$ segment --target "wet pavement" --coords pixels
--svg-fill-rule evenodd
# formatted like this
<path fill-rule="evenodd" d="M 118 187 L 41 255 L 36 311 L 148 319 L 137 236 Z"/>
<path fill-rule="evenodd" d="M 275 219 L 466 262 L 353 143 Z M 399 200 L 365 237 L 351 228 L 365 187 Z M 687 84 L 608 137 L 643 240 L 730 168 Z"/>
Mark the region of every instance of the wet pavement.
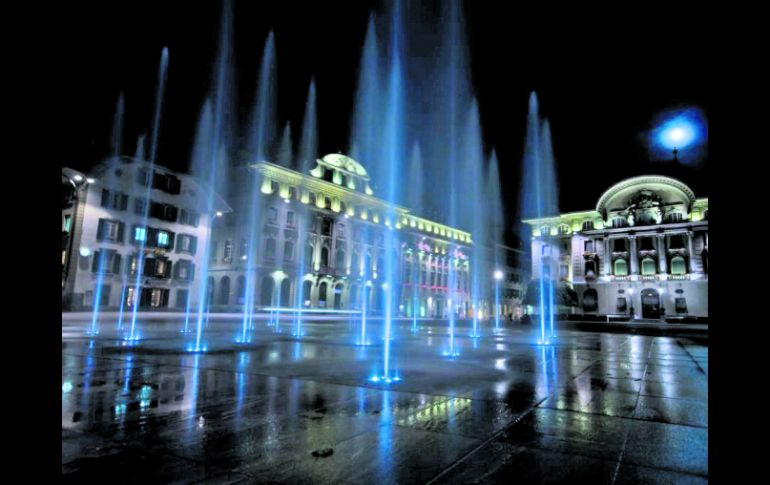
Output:
<path fill-rule="evenodd" d="M 175 318 L 139 322 L 137 330 L 142 339 L 132 346 L 123 341 L 112 318 L 101 321 L 99 336 L 86 336 L 91 321 L 62 320 L 62 476 L 68 482 L 219 483 L 492 483 L 706 483 L 708 476 L 708 337 L 695 338 L 561 330 L 554 345 L 537 346 L 534 328 L 509 325 L 496 332 L 484 321 L 480 338 L 471 339 L 467 323 L 459 327 L 454 341 L 460 356 L 443 357 L 449 345 L 445 322 L 422 322 L 418 333 L 411 332 L 408 320 L 396 323 L 391 349 L 394 372 L 402 379 L 396 383 L 372 382 L 368 377 L 382 374 L 383 340 L 379 321 L 367 322 L 368 346 L 356 345 L 361 333 L 357 320 L 329 320 L 304 323 L 302 338 L 294 338 L 288 317 L 276 327 L 258 319 L 248 344 L 235 343 L 241 325 L 237 319 L 210 321 L 204 332 L 206 353 L 185 352 L 194 335 L 180 333 L 184 323 Z"/>

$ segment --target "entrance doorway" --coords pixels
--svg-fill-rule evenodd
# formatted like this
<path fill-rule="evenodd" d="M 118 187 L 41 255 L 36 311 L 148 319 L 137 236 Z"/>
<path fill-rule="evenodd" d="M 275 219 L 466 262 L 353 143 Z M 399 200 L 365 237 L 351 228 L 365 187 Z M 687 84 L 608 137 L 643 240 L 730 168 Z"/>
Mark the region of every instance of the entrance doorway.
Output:
<path fill-rule="evenodd" d="M 660 318 L 660 296 L 658 290 L 648 288 L 641 291 L 642 314 L 642 318 Z"/>

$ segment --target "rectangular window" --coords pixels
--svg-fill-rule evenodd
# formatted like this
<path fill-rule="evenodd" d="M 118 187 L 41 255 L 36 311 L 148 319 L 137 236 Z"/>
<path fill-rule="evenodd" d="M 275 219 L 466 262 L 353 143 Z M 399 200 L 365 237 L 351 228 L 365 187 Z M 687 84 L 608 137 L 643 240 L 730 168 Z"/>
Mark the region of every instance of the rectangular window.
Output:
<path fill-rule="evenodd" d="M 287 226 L 292 227 L 296 226 L 295 225 L 295 213 L 292 211 L 288 211 L 287 216 Z"/>
<path fill-rule="evenodd" d="M 188 290 L 182 289 L 178 289 L 176 293 L 176 308 L 183 309 L 181 308 L 186 308 L 187 304 L 188 296 Z"/>
<path fill-rule="evenodd" d="M 146 214 L 147 208 L 147 200 L 142 198 L 135 198 L 134 201 L 134 210 L 135 214 L 143 216 Z"/>
<path fill-rule="evenodd" d="M 191 240 L 190 236 L 185 235 L 181 235 L 179 240 L 180 242 L 180 248 L 181 250 L 186 252 L 190 252 L 191 246 Z"/>
<path fill-rule="evenodd" d="M 180 209 L 179 223 L 192 226 L 197 227 L 199 223 L 199 215 L 197 212 L 184 209 Z"/>
<path fill-rule="evenodd" d="M 101 204 L 100 202 L 101 207 L 110 207 L 111 203 L 111 192 L 106 189 L 102 189 L 101 198 Z"/>
<path fill-rule="evenodd" d="M 594 241 L 592 240 L 586 240 L 584 245 L 585 249 L 585 252 L 593 252 L 594 250 Z"/>
<path fill-rule="evenodd" d="M 117 240 L 119 231 L 119 223 L 116 221 L 105 220 L 104 223 L 103 237 L 107 240 L 113 241 Z"/>
<path fill-rule="evenodd" d="M 626 246 L 626 240 L 624 239 L 614 239 L 613 242 L 613 251 L 616 252 L 623 252 L 627 251 Z"/>
<path fill-rule="evenodd" d="M 159 246 L 164 247 L 168 247 L 169 245 L 169 235 L 167 232 L 163 231 L 159 231 L 157 235 L 157 242 Z"/>
<path fill-rule="evenodd" d="M 277 209 L 274 207 L 269 207 L 267 211 L 267 221 L 271 223 L 276 223 L 277 221 Z"/>
<path fill-rule="evenodd" d="M 68 214 L 64 216 L 63 225 L 63 231 L 66 232 L 70 232 L 71 230 L 72 216 Z"/>
<path fill-rule="evenodd" d="M 223 260 L 225 263 L 229 263 L 232 261 L 232 257 L 233 243 L 231 239 L 228 239 L 225 241 L 223 255 Z"/>
<path fill-rule="evenodd" d="M 141 242 L 146 241 L 146 228 L 142 227 L 135 227 L 134 232 L 134 241 L 137 242 Z"/>

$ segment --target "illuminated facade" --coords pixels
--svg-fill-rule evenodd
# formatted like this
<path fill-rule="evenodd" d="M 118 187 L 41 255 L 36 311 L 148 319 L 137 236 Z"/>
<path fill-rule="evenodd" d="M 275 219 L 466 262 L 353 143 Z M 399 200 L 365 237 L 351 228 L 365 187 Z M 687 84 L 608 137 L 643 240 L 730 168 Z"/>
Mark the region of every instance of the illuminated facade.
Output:
<path fill-rule="evenodd" d="M 627 179 L 611 187 L 600 197 L 595 210 L 569 213 L 551 217 L 524 220 L 532 229 L 532 279 L 538 279 L 542 276 L 570 283 L 578 294 L 578 313 L 589 315 L 629 315 L 632 310 L 636 318 L 708 317 L 708 198 L 697 198 L 692 190 L 680 181 L 668 177 L 651 175 Z"/>
<path fill-rule="evenodd" d="M 208 239 L 211 217 L 197 209 L 205 189 L 193 178 L 144 161 L 124 157 L 99 164 L 89 176 L 66 167 L 62 169 L 62 300 L 65 309 L 92 309 L 98 294 L 100 310 L 115 310 L 132 308 L 137 298 L 135 289 L 138 275 L 140 284 L 139 308 L 143 310 L 184 309 L 189 298 L 196 302 L 200 268 Z M 226 212 L 231 210 L 222 199 L 216 196 L 216 210 Z"/>
<path fill-rule="evenodd" d="M 236 208 L 243 208 L 240 215 L 235 212 L 219 220 L 213 231 L 208 285 L 211 311 L 237 311 L 243 308 L 248 284 L 247 272 L 253 272 L 253 300 L 256 307 L 294 307 L 298 290 L 302 292 L 301 305 L 308 308 L 383 311 L 384 231 L 398 231 L 398 245 L 393 254 L 397 267 L 397 311 L 400 316 L 445 317 L 449 312 L 451 295 L 457 295 L 450 308 L 462 317 L 472 311 L 469 292 L 472 234 L 413 214 L 410 209 L 392 205 L 376 197 L 370 187 L 367 171 L 356 161 L 342 154 L 330 154 L 317 161 L 308 175 L 272 163 L 262 162 L 234 174 L 231 183 L 243 188 L 233 191 L 229 202 Z M 243 220 L 242 213 L 249 210 L 247 180 L 256 174 L 260 192 L 256 203 L 258 227 L 255 238 L 249 236 L 249 223 Z M 457 269 L 457 287 L 454 293 L 449 291 L 449 265 Z M 255 241 L 255 248 L 250 248 L 249 240 Z M 396 214 L 391 220 L 386 214 Z"/>

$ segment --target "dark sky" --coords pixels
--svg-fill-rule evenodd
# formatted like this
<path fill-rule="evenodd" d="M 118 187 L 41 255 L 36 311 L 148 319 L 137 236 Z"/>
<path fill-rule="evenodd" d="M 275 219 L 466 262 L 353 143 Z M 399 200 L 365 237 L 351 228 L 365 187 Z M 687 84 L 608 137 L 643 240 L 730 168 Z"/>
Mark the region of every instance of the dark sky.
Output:
<path fill-rule="evenodd" d="M 516 209 L 528 95 L 534 89 L 539 94 L 541 113 L 550 119 L 560 190 L 561 211 L 592 209 L 603 190 L 623 178 L 653 172 L 680 178 L 700 196 L 708 196 L 705 159 L 697 169 L 670 162 L 650 162 L 642 135 L 658 112 L 680 106 L 696 106 L 708 114 L 706 28 L 695 12 L 604 11 L 605 18 L 586 11 L 558 18 L 555 12 L 534 12 L 510 5 L 518 2 L 466 1 L 465 5 L 473 75 L 486 145 L 497 149 L 508 217 Z M 60 73 L 70 87 L 63 95 L 73 118 L 65 130 L 70 146 L 62 155 L 62 164 L 85 170 L 109 152 L 111 124 L 119 91 L 125 94 L 126 111 L 125 152 L 133 153 L 136 136 L 150 127 L 160 51 L 166 45 L 170 52 L 169 76 L 158 158 L 162 165 L 185 171 L 201 103 L 209 88 L 221 8 L 219 2 L 116 2 L 70 3 L 63 12 L 69 43 L 63 60 L 68 72 Z M 246 116 L 254 96 L 258 63 L 268 28 L 275 30 L 278 66 L 278 104 L 281 121 L 291 120 L 296 143 L 310 75 L 317 80 L 320 153 L 346 150 L 359 61 L 369 12 L 374 8 L 382 9 L 382 3 L 362 0 L 345 2 L 235 1 L 234 14 L 237 102 Z"/>

